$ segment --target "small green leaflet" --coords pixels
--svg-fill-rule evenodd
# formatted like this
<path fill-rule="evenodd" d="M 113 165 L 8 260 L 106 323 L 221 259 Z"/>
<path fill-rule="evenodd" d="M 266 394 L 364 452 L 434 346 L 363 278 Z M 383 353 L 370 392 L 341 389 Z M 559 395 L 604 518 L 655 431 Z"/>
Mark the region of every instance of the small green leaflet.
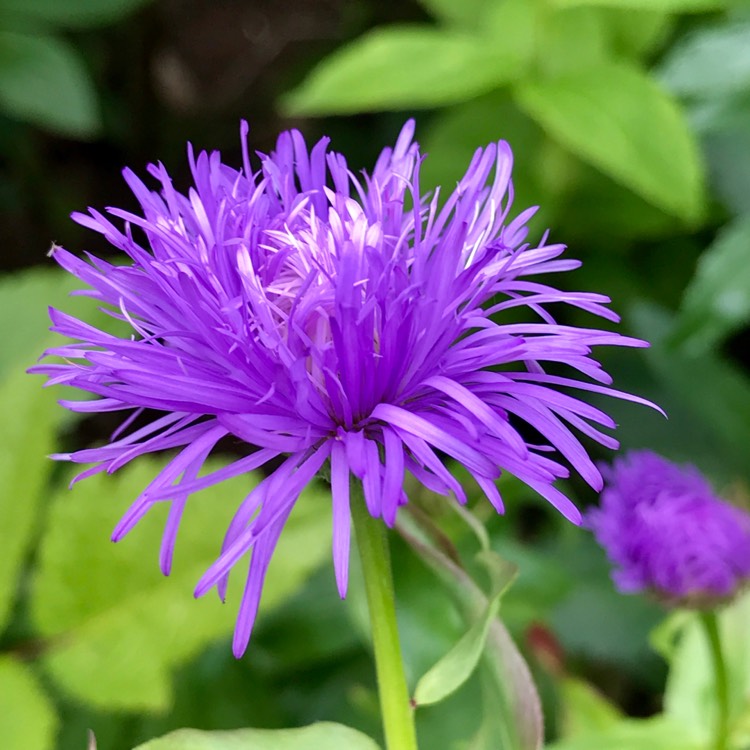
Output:
<path fill-rule="evenodd" d="M 274 730 L 256 729 L 246 729 L 210 732 L 190 729 L 183 729 L 138 746 L 135 750 L 379 750 L 378 746 L 372 739 L 361 733 L 344 725 L 326 722 L 320 722 L 303 728 Z"/>

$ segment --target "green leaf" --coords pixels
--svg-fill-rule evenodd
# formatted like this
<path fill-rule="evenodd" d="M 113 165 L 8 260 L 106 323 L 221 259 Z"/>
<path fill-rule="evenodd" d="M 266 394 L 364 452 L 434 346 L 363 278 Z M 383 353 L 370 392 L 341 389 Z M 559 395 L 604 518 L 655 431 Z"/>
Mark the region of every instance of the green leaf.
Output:
<path fill-rule="evenodd" d="M 704 28 L 688 36 L 673 48 L 661 66 L 659 75 L 662 82 L 668 89 L 680 95 L 715 97 L 735 93 L 745 93 L 750 85 L 750 22 L 740 22 L 712 28 Z"/>
<path fill-rule="evenodd" d="M 675 18 L 667 12 L 656 10 L 649 3 L 648 8 L 636 9 L 598 8 L 600 12 L 604 14 L 605 22 L 615 50 L 621 54 L 631 57 L 639 58 L 648 55 L 658 48 L 667 40 L 675 22 Z"/>
<path fill-rule="evenodd" d="M 61 2 L 57 0 L 0 0 L 0 15 L 27 19 L 42 23 L 59 25 L 69 28 L 86 28 L 116 22 L 151 1 L 149 0 L 80 0 Z"/>
<path fill-rule="evenodd" d="M 717 707 L 716 700 L 715 680 L 705 633 L 697 615 L 686 619 L 682 633 L 672 659 L 664 700 L 665 713 L 704 743 L 708 743 L 712 737 Z M 742 716 L 747 707 L 747 697 L 750 693 L 750 643 L 746 637 L 750 626 L 750 595 L 746 594 L 718 614 L 722 647 L 726 660 L 729 688 L 729 707 L 730 729 Z"/>
<path fill-rule="evenodd" d="M 705 750 L 706 746 L 696 742 L 680 724 L 661 717 L 644 720 L 624 720 L 602 732 L 591 732 L 547 745 L 545 750 Z"/>
<path fill-rule="evenodd" d="M 690 222 L 698 221 L 703 211 L 703 176 L 697 147 L 683 114 L 676 102 L 642 71 L 624 63 L 608 63 L 547 81 L 526 83 L 515 88 L 518 104 L 552 136 L 579 156 L 664 210 Z"/>
<path fill-rule="evenodd" d="M 539 698 L 528 668 L 508 632 L 499 618 L 493 618 L 489 625 L 483 662 L 483 686 L 486 721 L 479 741 L 491 747 L 512 748 L 516 750 L 538 750 L 542 743 L 543 727 Z M 467 621 L 475 622 L 486 612 L 490 602 L 473 580 L 433 542 L 428 528 L 429 518 L 419 520 L 425 529 L 418 527 L 405 516 L 398 521 L 398 530 L 407 543 L 446 586 L 456 600 Z"/>
<path fill-rule="evenodd" d="M 727 4 L 727 0 L 553 0 L 554 4 L 560 7 L 587 6 L 600 6 L 628 10 L 642 9 L 678 13 L 700 12 L 724 8 Z"/>
<path fill-rule="evenodd" d="M 323 60 L 297 88 L 283 98 L 282 105 L 287 112 L 297 115 L 343 114 L 363 111 L 408 109 L 434 107 L 466 100 L 516 79 L 520 75 L 523 64 L 517 53 L 501 44 L 487 44 L 470 35 L 424 26 L 393 26 L 373 30 Z"/>
<path fill-rule="evenodd" d="M 345 750 L 378 750 L 378 746 L 372 739 L 361 733 L 344 725 L 325 722 L 320 722 L 303 728 L 275 730 L 254 729 L 208 732 L 190 729 L 182 729 L 138 746 L 135 750 Z"/>
<path fill-rule="evenodd" d="M 10 372 L 25 369 L 34 363 L 51 341 L 61 342 L 62 338 L 48 333 L 50 324 L 48 307 L 65 307 L 66 312 L 78 316 L 84 315 L 96 307 L 92 300 L 82 297 L 68 298 L 69 293 L 83 285 L 78 280 L 56 268 L 46 268 L 4 275 L 0 280 L 0 319 L 8 321 L 13 320 L 18 324 L 4 326 L 3 344 L 0 348 L 0 379 Z M 40 377 L 32 378 L 40 389 L 43 381 Z"/>
<path fill-rule="evenodd" d="M 450 651 L 419 679 L 415 689 L 413 699 L 417 707 L 437 703 L 453 693 L 467 681 L 476 668 L 484 650 L 491 622 L 496 617 L 502 592 L 498 592 L 489 602 L 485 611 Z"/>
<path fill-rule="evenodd" d="M 42 390 L 40 381 L 20 370 L 15 372 L 0 383 L 0 410 L 6 417 L 0 421 L 0 516 L 0 549 L 0 633 L 10 614 L 17 586 L 17 579 L 35 532 L 44 487 L 54 462 L 47 457 L 54 447 L 55 429 L 62 411 L 55 401 L 51 392 Z"/>
<path fill-rule="evenodd" d="M 603 15 L 599 10 L 585 7 L 576 7 L 568 9 L 555 9 L 546 13 L 538 30 L 538 39 L 536 43 L 538 68 L 546 76 L 557 76 L 597 66 L 606 60 L 608 52 L 608 40 Z"/>
<path fill-rule="evenodd" d="M 3 345 L 0 349 L 0 410 L 14 417 L 0 421 L 0 516 L 0 546 L 4 552 L 0 556 L 0 633 L 6 623 L 17 587 L 16 581 L 34 534 L 45 484 L 54 464 L 47 456 L 54 448 L 55 430 L 69 415 L 55 403 L 59 393 L 43 389 L 43 378 L 26 375 L 25 370 L 56 337 L 49 333 L 48 304 L 59 305 L 65 301 L 65 295 L 77 285 L 72 277 L 59 271 L 35 270 L 5 276 L 0 281 L 0 319 L 16 322 L 3 330 Z M 78 297 L 71 300 L 67 307 L 80 314 L 93 306 L 91 300 Z"/>
<path fill-rule="evenodd" d="M 684 628 L 695 617 L 694 612 L 686 610 L 674 610 L 660 623 L 655 627 L 649 635 L 649 642 L 652 648 L 666 660 L 664 661 L 671 662 L 674 658 L 676 653 L 679 636 Z"/>
<path fill-rule="evenodd" d="M 11 116 L 30 122 L 66 136 L 88 138 L 97 134 L 101 126 L 94 85 L 78 52 L 73 46 L 59 38 L 2 31 L 0 35 L 0 106 Z"/>
<path fill-rule="evenodd" d="M 621 711 L 590 684 L 573 677 L 564 677 L 559 685 L 563 727 L 560 732 L 561 737 L 568 739 L 584 735 L 590 732 L 602 732 L 612 729 L 623 717 Z"/>
<path fill-rule="evenodd" d="M 58 721 L 54 708 L 31 669 L 27 666 L 14 658 L 0 655 L 0 734 L 3 750 L 51 750 L 55 745 L 55 737 Z"/>
<path fill-rule="evenodd" d="M 154 508 L 125 540 L 113 546 L 108 537 L 120 516 L 163 465 L 143 458 L 114 476 L 96 475 L 75 486 L 73 493 L 63 489 L 53 498 L 47 531 L 42 540 L 37 574 L 31 600 L 32 618 L 41 635 L 52 640 L 43 658 L 44 666 L 64 690 L 95 707 L 137 710 L 164 710 L 171 702 L 170 670 L 211 642 L 227 636 L 232 630 L 243 578 L 239 572 L 233 576 L 225 606 L 212 594 L 195 601 L 191 593 L 201 574 L 216 558 L 228 522 L 240 502 L 258 479 L 253 475 L 234 478 L 190 498 L 180 530 L 171 578 L 163 578 L 157 568 L 158 549 L 167 507 Z M 330 506 L 325 494 L 312 488 L 301 496 L 281 537 L 266 579 L 260 617 L 289 597 L 330 554 Z M 217 468 L 213 461 L 206 468 Z"/>
<path fill-rule="evenodd" d="M 693 354 L 701 353 L 717 345 L 720 341 L 750 320 L 750 216 L 727 226 L 701 256 L 694 276 L 685 292 L 680 311 L 675 321 L 675 328 L 670 338 L 670 343 L 682 345 Z"/>

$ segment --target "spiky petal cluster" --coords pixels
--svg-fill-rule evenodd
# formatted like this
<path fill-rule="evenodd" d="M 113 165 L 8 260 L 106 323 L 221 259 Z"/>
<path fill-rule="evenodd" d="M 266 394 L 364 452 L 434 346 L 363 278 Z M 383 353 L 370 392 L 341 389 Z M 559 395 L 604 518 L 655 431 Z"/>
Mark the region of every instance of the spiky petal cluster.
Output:
<path fill-rule="evenodd" d="M 444 201 L 421 194 L 419 184 L 420 153 L 408 121 L 393 148 L 384 149 L 370 175 L 355 176 L 324 138 L 309 151 L 299 131 L 281 133 L 275 153 L 260 156 L 260 170 L 253 173 L 246 148 L 247 125 L 243 124 L 243 170 L 223 165 L 218 153 L 189 154 L 195 186 L 179 194 L 162 164 L 148 167 L 161 189 L 153 193 L 128 169 L 123 174 L 141 205 L 142 215 L 111 208 L 108 215 L 124 222 L 124 231 L 96 210 L 73 218 L 101 235 L 130 259 L 122 266 L 89 256 L 89 263 L 59 248 L 53 255 L 59 264 L 93 289 L 89 292 L 132 326 L 132 336 L 121 339 L 53 309 L 53 330 L 78 342 L 47 351 L 64 361 L 36 367 L 54 383 L 70 385 L 100 398 L 64 405 L 79 412 L 159 410 L 149 425 L 133 429 L 132 415 L 108 446 L 75 452 L 59 458 L 96 465 L 84 473 L 112 472 L 144 453 L 177 448 L 177 454 L 134 503 L 113 534 L 119 540 L 156 503 L 171 503 L 161 551 L 161 567 L 168 573 L 179 522 L 190 493 L 283 457 L 283 462 L 240 503 L 216 561 L 197 584 L 196 596 L 215 586 L 223 592 L 231 567 L 252 549 L 249 573 L 235 633 L 234 652 L 241 653 L 248 642 L 269 560 L 296 499 L 326 462 L 330 462 L 333 511 L 333 558 L 339 591 L 345 594 L 350 536 L 350 475 L 361 481 L 368 511 L 391 526 L 407 498 L 403 486 L 406 471 L 430 489 L 465 501 L 465 491 L 445 466 L 446 455 L 464 465 L 499 512 L 503 505 L 494 482 L 503 470 L 516 475 L 574 521 L 580 520 L 576 508 L 552 483 L 569 472 L 548 450 L 555 447 L 594 488 L 602 478 L 570 427 L 610 447 L 617 444 L 594 425 L 615 426 L 604 412 L 558 389 L 570 387 L 636 399 L 607 389 L 609 378 L 590 355 L 593 345 L 639 346 L 643 343 L 606 331 L 558 325 L 547 308 L 562 302 L 615 322 L 604 295 L 558 291 L 533 277 L 576 268 L 579 262 L 562 258 L 562 244 L 525 244 L 531 208 L 512 218 L 511 150 L 503 141 L 478 150 L 454 192 Z M 198 471 L 215 445 L 229 434 L 258 449 L 203 478 Z M 546 374 L 545 363 L 568 367 L 568 374 Z M 523 423 L 534 427 L 537 445 L 527 443 Z M 533 320 L 516 321 L 524 307 Z"/>
<path fill-rule="evenodd" d="M 601 496 L 601 507 L 589 513 L 586 522 L 617 568 L 612 574 L 616 584 L 623 592 L 649 591 L 668 603 L 701 608 L 714 606 L 718 602 L 732 597 L 743 583 L 750 578 L 750 515 L 716 497 L 707 481 L 695 467 L 676 465 L 649 451 L 637 451 L 617 460 L 606 474 L 607 485 Z"/>

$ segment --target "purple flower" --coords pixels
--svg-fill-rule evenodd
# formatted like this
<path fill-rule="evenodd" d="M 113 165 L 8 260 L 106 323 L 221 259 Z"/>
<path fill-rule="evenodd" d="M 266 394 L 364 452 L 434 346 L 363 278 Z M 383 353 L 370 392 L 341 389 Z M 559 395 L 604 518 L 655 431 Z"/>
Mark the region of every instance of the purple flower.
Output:
<path fill-rule="evenodd" d="M 750 576 L 750 515 L 716 497 L 707 481 L 695 467 L 676 465 L 649 451 L 638 451 L 617 460 L 606 474 L 607 485 L 601 496 L 601 507 L 588 513 L 586 522 L 617 568 L 612 574 L 616 585 L 623 592 L 649 591 L 670 604 L 683 606 L 708 607 L 731 597 Z"/>
<path fill-rule="evenodd" d="M 123 174 L 141 205 L 142 216 L 111 207 L 107 214 L 125 223 L 121 230 L 97 210 L 72 216 L 129 256 L 124 266 L 88 256 L 89 263 L 57 247 L 54 260 L 93 289 L 87 292 L 132 327 L 132 335 L 121 339 L 54 309 L 52 330 L 77 341 L 45 352 L 63 360 L 33 368 L 49 376 L 49 384 L 66 384 L 100 398 L 62 403 L 78 412 L 131 411 L 109 445 L 56 457 L 95 465 L 79 476 L 115 471 L 141 454 L 177 448 L 176 456 L 140 495 L 112 534 L 120 540 L 156 502 L 171 503 L 161 550 L 161 568 L 168 574 L 179 522 L 190 493 L 282 458 L 281 462 L 239 505 L 217 559 L 197 584 L 196 596 L 216 586 L 223 597 L 230 569 L 252 549 L 251 564 L 234 637 L 234 653 L 241 654 L 248 643 L 269 561 L 285 523 L 301 491 L 329 461 L 333 510 L 333 559 L 339 592 L 346 593 L 350 536 L 350 476 L 360 479 L 368 512 L 391 527 L 405 502 L 404 477 L 408 471 L 428 489 L 466 501 L 465 491 L 445 465 L 445 456 L 462 463 L 499 513 L 504 508 L 495 481 L 503 470 L 515 475 L 576 523 L 580 513 L 552 483 L 569 472 L 550 451 L 554 448 L 596 489 L 602 477 L 570 427 L 611 448 L 618 443 L 597 428 L 615 426 L 605 413 L 559 388 L 572 388 L 642 401 L 608 388 L 610 379 L 590 353 L 594 345 L 641 346 L 645 343 L 607 331 L 557 324 L 548 307 L 562 303 L 617 322 L 602 294 L 558 291 L 533 277 L 575 269 L 579 261 L 561 258 L 564 245 L 524 243 L 534 207 L 512 217 L 511 150 L 503 140 L 476 152 L 463 179 L 444 202 L 419 190 L 420 153 L 409 121 L 394 146 L 383 150 L 371 174 L 356 175 L 323 138 L 309 151 L 299 131 L 281 133 L 274 153 L 260 156 L 260 170 L 253 171 L 246 148 L 247 124 L 242 124 L 243 170 L 223 165 L 218 153 L 189 154 L 195 186 L 179 194 L 162 164 L 147 168 L 161 188 L 153 193 L 128 169 Z M 258 449 L 199 479 L 201 466 L 219 441 L 229 434 Z M 131 427 L 143 410 L 158 410 L 145 427 Z M 517 322 L 524 307 L 533 321 Z"/>

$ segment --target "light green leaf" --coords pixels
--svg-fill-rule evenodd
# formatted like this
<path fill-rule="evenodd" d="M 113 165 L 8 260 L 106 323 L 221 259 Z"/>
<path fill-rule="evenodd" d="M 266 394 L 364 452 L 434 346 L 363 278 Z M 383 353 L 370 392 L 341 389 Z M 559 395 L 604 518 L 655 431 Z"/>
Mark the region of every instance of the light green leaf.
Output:
<path fill-rule="evenodd" d="M 703 211 L 703 175 L 697 146 L 682 112 L 676 102 L 642 71 L 624 63 L 609 63 L 547 81 L 526 83 L 515 88 L 518 104 L 552 136 L 579 156 L 664 210 L 690 222 L 698 221 Z"/>
<path fill-rule="evenodd" d="M 698 354 L 709 349 L 750 320 L 750 218 L 744 218 L 726 227 L 711 246 L 701 255 L 695 274 L 685 292 L 680 311 L 675 321 L 675 329 L 670 338 L 671 343 L 685 346 L 691 353 Z"/>
<path fill-rule="evenodd" d="M 557 76 L 597 66 L 605 61 L 608 55 L 608 40 L 603 15 L 597 8 L 575 7 L 574 8 L 551 10 L 546 13 L 538 30 L 538 39 L 536 43 L 538 68 L 546 76 Z"/>
<path fill-rule="evenodd" d="M 112 23 L 121 19 L 151 1 L 149 0 L 78 0 L 61 2 L 60 0 L 0 0 L 0 15 L 28 19 L 47 24 L 61 25 L 70 28 L 84 28 Z"/>
<path fill-rule="evenodd" d="M 615 50 L 630 57 L 640 58 L 651 53 L 667 40 L 675 22 L 675 18 L 667 12 L 655 10 L 650 3 L 646 9 L 633 9 L 601 8 L 597 9 L 602 13 Z"/>
<path fill-rule="evenodd" d="M 0 319 L 6 321 L 15 320 L 17 324 L 4 326 L 3 333 L 3 344 L 0 348 L 0 380 L 10 372 L 25 369 L 34 363 L 51 341 L 59 343 L 64 340 L 49 333 L 50 322 L 47 307 L 63 307 L 72 315 L 82 315 L 97 306 L 91 300 L 81 297 L 68 298 L 68 293 L 83 286 L 78 280 L 56 268 L 45 268 L 0 276 Z M 40 389 L 43 382 L 43 378 L 32 378 Z"/>
<path fill-rule="evenodd" d="M 321 722 L 303 728 L 275 730 L 249 729 L 209 732 L 190 729 L 182 729 L 138 746 L 136 750 L 378 750 L 378 745 L 370 738 L 360 732 L 340 724 Z"/>
<path fill-rule="evenodd" d="M 114 546 L 108 539 L 118 518 L 159 470 L 159 462 L 142 458 L 113 476 L 97 475 L 75 486 L 73 491 L 62 490 L 53 498 L 46 535 L 42 538 L 38 570 L 31 601 L 32 618 L 41 635 L 52 640 L 43 658 L 44 666 L 65 691 L 96 707 L 138 710 L 164 710 L 171 702 L 170 671 L 210 642 L 227 636 L 232 629 L 244 579 L 239 569 L 232 579 L 225 607 L 213 594 L 196 601 L 191 593 L 200 575 L 216 559 L 229 518 L 258 479 L 253 475 L 238 477 L 189 498 L 177 543 L 171 578 L 162 578 L 156 562 L 167 507 L 154 508 L 126 539 Z M 330 554 L 330 506 L 324 493 L 311 488 L 300 499 L 282 535 L 266 578 L 260 618 L 292 594 Z M 217 468 L 214 461 L 206 469 Z"/>
<path fill-rule="evenodd" d="M 660 69 L 660 79 L 668 89 L 680 95 L 715 97 L 719 95 L 746 92 L 750 83 L 750 23 L 744 22 L 711 28 L 704 28 L 688 36 L 672 49 Z"/>
<path fill-rule="evenodd" d="M 420 678 L 416 686 L 413 699 L 417 707 L 437 703 L 453 693 L 467 681 L 476 668 L 484 649 L 491 622 L 496 616 L 502 591 L 489 602 L 485 611 L 451 650 Z"/>
<path fill-rule="evenodd" d="M 705 750 L 705 745 L 695 742 L 680 724 L 661 717 L 644 720 L 624 720 L 604 731 L 588 733 L 547 745 L 545 750 Z"/>
<path fill-rule="evenodd" d="M 664 700 L 665 713 L 701 741 L 708 743 L 712 737 L 717 708 L 716 699 L 715 679 L 705 633 L 697 616 L 693 616 L 686 621 L 671 662 Z M 747 594 L 720 612 L 718 617 L 722 648 L 726 656 L 729 690 L 729 709 L 730 729 L 742 716 L 750 700 L 750 643 L 747 637 L 750 626 L 750 595 Z"/>
<path fill-rule="evenodd" d="M 2 31 L 0 35 L 0 106 L 10 115 L 64 135 L 87 139 L 97 134 L 101 126 L 94 85 L 77 50 L 61 38 Z"/>
<path fill-rule="evenodd" d="M 539 16 L 537 3 L 526 0 L 496 0 L 488 5 L 485 13 L 477 18 L 476 29 L 478 35 L 476 43 L 494 48 L 500 45 L 503 49 L 503 54 L 515 61 L 525 70 L 530 67 L 533 60 L 534 47 L 538 43 L 536 38 Z"/>
<path fill-rule="evenodd" d="M 640 9 L 679 13 L 700 12 L 719 9 L 726 7 L 726 0 L 553 0 L 554 4 L 563 7 L 570 7 L 583 5 L 590 6 L 600 6 L 628 10 Z"/>
<path fill-rule="evenodd" d="M 477 741 L 489 747 L 517 750 L 538 750 L 542 746 L 543 726 L 540 701 L 529 670 L 508 632 L 498 617 L 490 621 L 483 661 L 483 690 L 486 722 Z M 446 586 L 453 596 L 467 621 L 476 622 L 487 610 L 490 603 L 485 595 L 468 574 L 435 545 L 428 530 L 429 518 L 419 518 L 425 529 L 418 527 L 406 517 L 400 517 L 398 524 L 399 533 L 422 560 Z"/>
<path fill-rule="evenodd" d="M 564 677 L 559 684 L 560 698 L 562 714 L 560 736 L 566 739 L 577 737 L 593 732 L 603 732 L 611 729 L 624 717 L 619 709 L 588 683 L 573 677 Z"/>
<path fill-rule="evenodd" d="M 10 614 L 17 586 L 17 579 L 33 536 L 42 498 L 42 491 L 53 464 L 47 455 L 53 450 L 55 429 L 61 411 L 50 391 L 42 392 L 40 381 L 19 370 L 4 380 L 0 386 L 0 410 L 7 416 L 0 421 L 0 516 L 0 550 L 0 633 Z"/>
<path fill-rule="evenodd" d="M 663 657 L 666 661 L 671 662 L 675 657 L 679 636 L 684 628 L 694 617 L 694 613 L 687 610 L 674 610 L 665 619 L 652 630 L 649 636 L 649 643 L 654 650 Z"/>
<path fill-rule="evenodd" d="M 492 607 L 492 602 L 507 591 L 518 576 L 518 566 L 502 557 L 490 547 L 490 537 L 484 524 L 476 517 L 472 511 L 457 503 L 451 503 L 448 507 L 457 515 L 469 529 L 479 543 L 479 550 L 474 557 L 488 572 L 491 584 L 490 607 Z"/>
<path fill-rule="evenodd" d="M 57 394 L 42 388 L 43 378 L 26 375 L 25 370 L 54 338 L 48 331 L 47 304 L 62 304 L 66 293 L 75 286 L 73 278 L 58 271 L 36 271 L 7 275 L 0 282 L 0 319 L 17 322 L 4 328 L 3 345 L 0 349 L 0 408 L 4 414 L 13 416 L 0 422 L 0 516 L 0 549 L 0 633 L 6 623 L 17 588 L 17 578 L 34 533 L 44 487 L 54 464 L 47 456 L 54 448 L 55 430 L 68 414 L 56 404 Z M 70 306 L 78 312 L 86 309 L 91 301 L 75 298 Z"/>
<path fill-rule="evenodd" d="M 475 36 L 424 26 L 393 26 L 373 30 L 323 60 L 303 82 L 300 86 L 283 98 L 282 105 L 287 112 L 299 115 L 343 114 L 362 111 L 410 109 L 440 106 L 469 99 L 515 79 L 520 75 L 523 62 L 513 50 L 507 50 L 505 45 L 481 43 Z"/>
<path fill-rule="evenodd" d="M 28 666 L 9 656 L 0 656 L 0 734 L 3 750 L 51 750 L 55 745 L 55 734 L 59 722 L 53 707 L 34 674 Z"/>

